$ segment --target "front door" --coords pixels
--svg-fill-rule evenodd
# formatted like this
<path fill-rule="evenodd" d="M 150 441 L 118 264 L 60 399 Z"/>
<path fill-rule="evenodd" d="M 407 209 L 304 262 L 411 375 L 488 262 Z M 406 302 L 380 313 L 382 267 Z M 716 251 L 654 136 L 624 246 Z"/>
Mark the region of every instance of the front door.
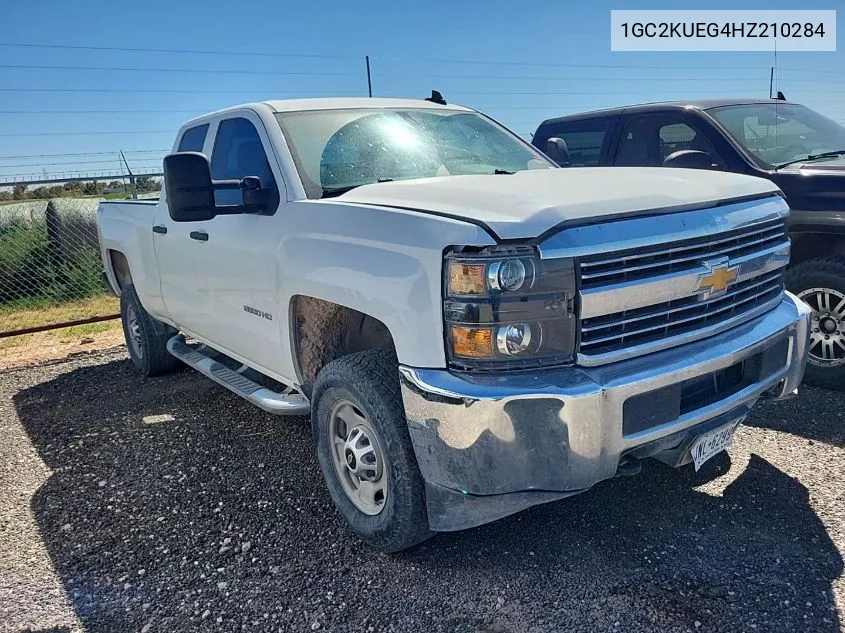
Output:
<path fill-rule="evenodd" d="M 195 332 L 225 352 L 232 353 L 261 367 L 273 367 L 278 360 L 281 351 L 280 328 L 285 327 L 286 317 L 278 311 L 287 309 L 278 305 L 279 288 L 276 250 L 281 240 L 282 202 L 285 198 L 283 182 L 275 164 L 268 159 L 270 144 L 261 119 L 250 111 L 219 121 L 211 155 L 212 180 L 230 180 L 253 176 L 260 178 L 262 188 L 269 190 L 268 207 L 260 214 L 219 215 L 204 226 L 207 238 L 200 248 L 194 250 L 197 273 L 197 292 L 206 297 L 202 303 L 201 328 Z M 237 205 L 242 202 L 240 190 L 221 190 L 216 193 L 216 205 Z"/>

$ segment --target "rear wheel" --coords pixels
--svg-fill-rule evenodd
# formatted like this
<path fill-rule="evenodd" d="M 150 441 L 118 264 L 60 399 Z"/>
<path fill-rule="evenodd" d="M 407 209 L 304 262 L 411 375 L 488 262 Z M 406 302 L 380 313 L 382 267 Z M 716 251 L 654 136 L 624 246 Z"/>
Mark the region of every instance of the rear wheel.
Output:
<path fill-rule="evenodd" d="M 412 448 L 399 389 L 397 365 L 392 353 L 365 351 L 340 358 L 328 364 L 317 377 L 312 395 L 312 423 L 317 441 L 318 458 L 332 500 L 354 532 L 381 551 L 394 552 L 412 547 L 430 536 L 426 511 L 424 485 Z"/>
<path fill-rule="evenodd" d="M 152 318 L 143 307 L 132 285 L 127 285 L 122 290 L 120 300 L 121 314 L 124 334 L 130 360 L 143 377 L 149 377 L 167 373 L 180 366 L 180 361 L 170 354 L 166 348 L 167 340 L 177 333 L 174 329 Z"/>
<path fill-rule="evenodd" d="M 808 362 L 804 380 L 808 384 L 841 391 L 845 389 L 845 258 L 819 258 L 800 263 L 789 270 L 787 280 L 788 289 L 808 304 L 812 308 Z"/>

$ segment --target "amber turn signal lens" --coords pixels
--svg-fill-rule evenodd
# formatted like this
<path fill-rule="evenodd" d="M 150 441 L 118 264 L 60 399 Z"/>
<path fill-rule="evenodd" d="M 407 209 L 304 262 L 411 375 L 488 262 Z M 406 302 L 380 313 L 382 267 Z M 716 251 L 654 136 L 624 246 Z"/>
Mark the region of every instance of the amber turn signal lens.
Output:
<path fill-rule="evenodd" d="M 451 326 L 451 337 L 453 349 L 453 354 L 458 357 L 483 359 L 484 358 L 493 358 L 493 328 L 479 328 Z"/>
<path fill-rule="evenodd" d="M 456 262 L 449 262 L 449 295 L 482 295 L 486 292 L 485 283 L 485 264 L 475 264 Z"/>

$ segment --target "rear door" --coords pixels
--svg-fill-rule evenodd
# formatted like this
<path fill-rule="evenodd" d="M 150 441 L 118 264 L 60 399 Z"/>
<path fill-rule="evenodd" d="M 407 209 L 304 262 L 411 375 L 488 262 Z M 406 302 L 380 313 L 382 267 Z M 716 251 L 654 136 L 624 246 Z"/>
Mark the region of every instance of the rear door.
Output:
<path fill-rule="evenodd" d="M 570 166 L 608 166 L 612 135 L 619 118 L 618 116 L 599 117 L 555 122 L 542 126 L 534 140 L 534 144 L 542 151 L 546 152 L 546 144 L 549 138 L 557 137 L 565 141 L 569 154 Z"/>
<path fill-rule="evenodd" d="M 200 245 L 196 240 L 191 239 L 190 234 L 202 230 L 206 222 L 175 222 L 171 219 L 166 205 L 158 205 L 152 229 L 156 262 L 164 305 L 167 313 L 173 322 L 182 328 L 192 331 L 198 326 L 197 317 L 207 299 L 198 289 L 196 261 L 194 256 Z M 210 147 L 210 123 L 203 123 L 184 130 L 177 145 L 177 151 L 187 151 L 206 152 Z"/>

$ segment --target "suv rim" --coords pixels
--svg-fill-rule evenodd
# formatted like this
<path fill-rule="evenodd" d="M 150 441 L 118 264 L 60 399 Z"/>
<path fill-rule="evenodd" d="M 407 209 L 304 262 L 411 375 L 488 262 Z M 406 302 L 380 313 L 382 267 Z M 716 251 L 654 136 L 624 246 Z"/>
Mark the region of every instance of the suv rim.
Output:
<path fill-rule="evenodd" d="M 127 325 L 128 341 L 132 348 L 132 350 L 138 358 L 142 358 L 143 354 L 141 330 L 137 310 L 131 305 L 127 305 Z"/>
<path fill-rule="evenodd" d="M 330 413 L 329 426 L 332 460 L 336 472 L 347 496 L 357 509 L 367 515 L 374 516 L 380 513 L 384 507 L 388 496 L 388 480 L 383 453 L 376 433 L 366 417 L 350 400 L 342 399 L 335 403 Z"/>
<path fill-rule="evenodd" d="M 808 360 L 812 365 L 827 367 L 845 364 L 845 295 L 838 291 L 830 288 L 811 288 L 798 292 L 797 296 L 808 304 L 812 310 L 812 317 Z"/>

